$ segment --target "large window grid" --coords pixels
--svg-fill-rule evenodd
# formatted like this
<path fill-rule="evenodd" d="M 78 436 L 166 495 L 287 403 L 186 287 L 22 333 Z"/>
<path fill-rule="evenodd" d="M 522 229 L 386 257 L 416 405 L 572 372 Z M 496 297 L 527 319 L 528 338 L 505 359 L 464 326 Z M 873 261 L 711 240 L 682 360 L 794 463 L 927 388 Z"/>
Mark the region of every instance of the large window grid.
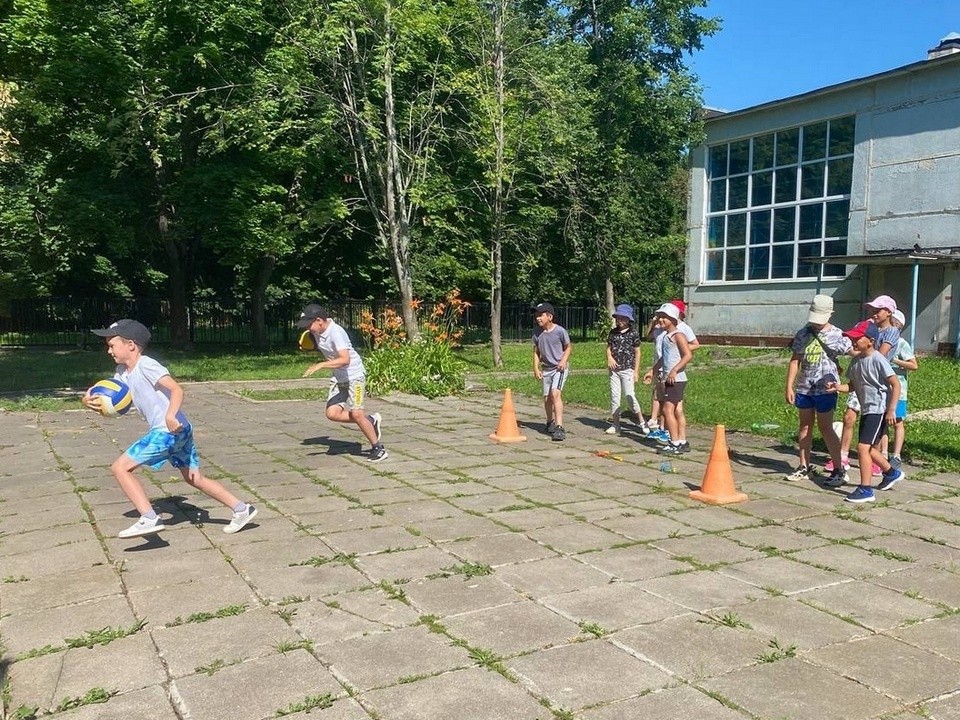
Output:
<path fill-rule="evenodd" d="M 817 277 L 819 267 L 809 259 L 824 256 L 846 254 L 855 120 L 854 115 L 787 129 L 708 147 L 708 206 L 703 281 L 761 281 Z M 823 277 L 844 277 L 845 265 L 823 265 Z"/>

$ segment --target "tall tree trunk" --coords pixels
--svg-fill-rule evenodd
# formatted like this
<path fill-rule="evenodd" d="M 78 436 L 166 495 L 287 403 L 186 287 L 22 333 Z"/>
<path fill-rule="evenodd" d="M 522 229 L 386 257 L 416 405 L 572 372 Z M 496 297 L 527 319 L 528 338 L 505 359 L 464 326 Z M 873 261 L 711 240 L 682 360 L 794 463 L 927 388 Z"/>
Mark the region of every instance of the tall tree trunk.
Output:
<path fill-rule="evenodd" d="M 184 262 L 182 256 L 181 249 L 169 231 L 169 221 L 168 214 L 161 209 L 157 224 L 162 244 L 168 257 L 169 271 L 169 287 L 171 308 L 170 317 L 170 343 L 177 348 L 185 348 L 190 344 L 188 310 L 188 280 L 184 271 Z"/>
<path fill-rule="evenodd" d="M 396 124 L 393 82 L 393 60 L 394 56 L 392 14 L 392 0 L 385 2 L 385 47 L 383 72 L 384 90 L 385 175 L 386 223 L 388 230 L 388 247 L 393 273 L 400 293 L 402 315 L 408 338 L 412 341 L 418 340 L 420 335 L 416 315 L 413 306 L 413 286 L 410 262 L 410 208 L 401 166 Z"/>
<path fill-rule="evenodd" d="M 253 286 L 251 290 L 251 321 L 253 332 L 253 345 L 259 349 L 266 349 L 269 344 L 265 315 L 266 291 L 273 271 L 277 261 L 274 255 L 264 255 L 259 260 Z"/>
<path fill-rule="evenodd" d="M 494 129 L 495 150 L 494 171 L 495 178 L 491 227 L 492 267 L 491 300 L 491 341 L 494 367 L 503 367 L 501 325 L 502 301 L 502 251 L 504 239 L 505 220 L 504 185 L 505 159 L 505 112 L 504 26 L 506 13 L 505 0 L 499 0 L 494 5 L 494 48 L 492 60 L 495 98 Z"/>
<path fill-rule="evenodd" d="M 607 312 L 608 316 L 612 316 L 615 309 L 614 285 L 611 276 L 611 270 L 609 263 L 605 263 L 604 274 L 604 306 Z"/>

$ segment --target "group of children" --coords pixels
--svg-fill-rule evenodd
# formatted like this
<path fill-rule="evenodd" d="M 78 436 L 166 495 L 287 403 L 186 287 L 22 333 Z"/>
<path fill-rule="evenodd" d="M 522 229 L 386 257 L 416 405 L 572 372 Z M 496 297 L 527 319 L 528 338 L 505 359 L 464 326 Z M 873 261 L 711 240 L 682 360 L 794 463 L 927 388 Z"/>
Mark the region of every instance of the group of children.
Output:
<path fill-rule="evenodd" d="M 881 477 L 876 489 L 889 490 L 905 477 L 900 456 L 905 438 L 904 420 L 907 413 L 907 373 L 918 368 L 914 350 L 901 334 L 906 318 L 889 295 L 882 295 L 865 304 L 867 318 L 845 332 L 830 323 L 833 312 L 833 298 L 817 294 L 810 306 L 806 325 L 797 331 L 790 346 L 792 352 L 786 380 L 786 401 L 799 410 L 799 467 L 785 477 L 789 480 L 813 480 L 817 474 L 811 455 L 814 419 L 831 456 L 823 469 L 830 474 L 822 482 L 829 487 L 840 487 L 849 481 L 849 450 L 857 417 L 861 419 L 857 431 L 857 456 L 859 468 L 859 485 L 844 499 L 853 503 L 874 502 L 873 477 Z M 835 431 L 834 420 L 838 392 L 849 392 L 840 435 Z M 845 382 L 840 382 L 843 374 L 839 361 L 843 356 L 851 356 Z M 893 451 L 888 454 L 888 430 L 894 428 Z"/>
<path fill-rule="evenodd" d="M 661 454 L 686 454 L 690 449 L 686 436 L 686 419 L 683 409 L 683 399 L 687 381 L 686 369 L 692 358 L 692 353 L 699 345 L 695 333 L 684 320 L 686 306 L 682 300 L 673 300 L 658 307 L 647 333 L 654 342 L 654 362 L 641 379 L 643 383 L 654 386 L 650 421 L 644 420 L 635 389 L 636 381 L 640 376 L 640 332 L 634 325 L 634 314 L 632 306 L 625 304 L 618 305 L 613 314 L 614 325 L 607 337 L 606 358 L 609 374 L 611 423 L 606 432 L 611 435 L 621 432 L 622 402 L 627 403 L 627 415 L 638 427 L 641 433 L 659 443 Z M 534 376 L 542 382 L 547 434 L 555 441 L 564 441 L 562 389 L 569 373 L 568 361 L 572 347 L 568 331 L 554 321 L 555 309 L 550 303 L 540 303 L 534 310 L 536 328 L 533 335 Z"/>
<path fill-rule="evenodd" d="M 848 482 L 849 452 L 856 416 L 860 415 L 857 443 L 860 483 L 845 499 L 856 504 L 875 500 L 871 478 L 881 476 L 877 489 L 889 490 L 904 478 L 901 462 L 907 401 L 907 372 L 918 369 L 914 351 L 900 335 L 906 320 L 891 297 L 883 295 L 866 304 L 868 318 L 845 332 L 830 323 L 834 301 L 827 295 L 816 295 L 809 309 L 807 323 L 792 338 L 785 399 L 799 411 L 799 467 L 786 477 L 790 480 L 812 480 L 816 474 L 811 455 L 814 420 L 824 439 L 830 454 L 824 486 L 839 487 Z M 164 366 L 143 352 L 151 337 L 148 329 L 136 320 L 124 319 L 92 332 L 106 340 L 108 354 L 117 362 L 115 377 L 129 385 L 135 407 L 150 425 L 150 432 L 131 446 L 110 466 L 116 481 L 140 515 L 134 524 L 118 533 L 124 539 L 157 533 L 165 527 L 133 471 L 144 465 L 158 469 L 168 462 L 179 469 L 186 482 L 233 511 L 224 533 L 237 533 L 258 515 L 256 507 L 235 497 L 220 483 L 201 474 L 192 427 L 181 409 L 183 390 Z M 651 417 L 645 422 L 635 388 L 640 369 L 640 333 L 634 326 L 633 307 L 619 304 L 613 314 L 614 325 L 607 337 L 606 357 L 610 386 L 610 434 L 620 434 L 623 400 L 627 405 L 627 415 L 644 435 L 660 443 L 660 452 L 667 455 L 689 453 L 683 402 L 687 379 L 686 370 L 699 343 L 694 332 L 684 321 L 686 307 L 682 300 L 673 300 L 658 307 L 647 333 L 654 343 L 654 360 L 641 382 L 653 386 Z M 364 412 L 365 367 L 344 329 L 331 318 L 331 313 L 320 305 L 306 305 L 298 322 L 310 344 L 326 358 L 306 368 L 304 378 L 322 369 L 333 370 L 325 416 L 335 422 L 356 424 L 371 446 L 367 459 L 377 463 L 389 456 L 381 440 L 382 417 Z M 533 370 L 542 385 L 547 434 L 555 441 L 564 441 L 562 390 L 568 376 L 572 345 L 568 331 L 554 321 L 555 308 L 545 301 L 535 307 Z M 850 393 L 840 436 L 833 427 L 838 391 Z M 90 409 L 101 410 L 100 397 L 88 390 L 82 401 Z M 848 355 L 852 357 L 844 384 L 839 359 Z M 894 427 L 893 453 L 887 454 L 887 428 Z"/>
<path fill-rule="evenodd" d="M 108 353 L 117 364 L 114 378 L 128 384 L 135 408 L 150 425 L 150 431 L 111 464 L 111 471 L 121 489 L 139 513 L 137 521 L 117 534 L 124 539 L 154 534 L 166 529 L 163 520 L 156 512 L 134 471 L 143 466 L 159 469 L 167 462 L 179 469 L 186 482 L 232 510 L 232 519 L 222 528 L 225 533 L 236 533 L 249 524 L 259 512 L 255 506 L 237 498 L 220 483 L 201 474 L 191 425 L 182 411 L 183 390 L 165 367 L 144 352 L 152 336 L 145 326 L 133 319 L 122 319 L 105 328 L 91 331 L 105 339 Z M 356 424 L 371 445 L 367 460 L 376 464 L 389 456 L 381 440 L 382 418 L 378 412 L 368 416 L 363 409 L 366 374 L 362 359 L 354 349 L 346 331 L 333 320 L 329 311 L 321 305 L 311 304 L 305 307 L 296 325 L 305 331 L 300 343 L 320 352 L 325 359 L 308 367 L 302 376 L 307 377 L 322 369 L 332 370 L 325 415 L 334 422 Z M 93 410 L 101 411 L 101 396 L 91 393 L 92 387 L 82 398 L 83 405 Z"/>

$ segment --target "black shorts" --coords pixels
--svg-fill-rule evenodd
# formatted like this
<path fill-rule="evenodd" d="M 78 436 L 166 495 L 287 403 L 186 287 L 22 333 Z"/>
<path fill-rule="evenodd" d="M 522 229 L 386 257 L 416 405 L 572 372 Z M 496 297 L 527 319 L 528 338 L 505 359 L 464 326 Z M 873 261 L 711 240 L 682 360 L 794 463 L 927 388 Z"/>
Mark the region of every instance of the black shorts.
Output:
<path fill-rule="evenodd" d="M 859 425 L 858 443 L 873 446 L 877 445 L 882 437 L 887 434 L 887 422 L 884 414 L 862 414 Z"/>

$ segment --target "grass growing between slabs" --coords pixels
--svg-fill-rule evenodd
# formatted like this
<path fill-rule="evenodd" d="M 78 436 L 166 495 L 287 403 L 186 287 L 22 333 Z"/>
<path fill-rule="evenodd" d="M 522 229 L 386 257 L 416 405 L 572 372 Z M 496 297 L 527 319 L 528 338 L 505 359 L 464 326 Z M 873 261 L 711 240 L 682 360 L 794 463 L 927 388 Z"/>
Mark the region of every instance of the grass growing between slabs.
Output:
<path fill-rule="evenodd" d="M 787 350 L 707 346 L 695 352 L 686 398 L 687 414 L 690 423 L 709 426 L 723 424 L 731 430 L 750 431 L 752 424 L 780 426 L 760 433 L 778 439 L 788 446 L 794 442 L 796 411 L 784 401 L 784 385 L 789 357 Z M 0 409 L 15 411 L 56 411 L 79 408 L 77 394 L 48 391 L 66 387 L 80 392 L 98 380 L 112 375 L 113 362 L 103 349 L 62 351 L 2 350 L 0 358 Z M 236 350 L 196 351 L 189 353 L 159 347 L 153 355 L 167 366 L 175 377 L 182 382 L 226 380 L 237 381 L 285 380 L 298 378 L 317 355 L 291 351 L 264 353 Z M 516 393 L 539 398 L 541 385 L 532 375 L 532 343 L 503 344 L 504 368 L 494 369 L 490 345 L 467 346 L 454 352 L 472 383 L 497 392 L 509 387 Z M 604 342 L 575 342 L 571 360 L 572 374 L 564 390 L 564 401 L 594 410 L 599 421 L 608 413 L 609 394 Z M 910 375 L 909 400 L 910 412 L 960 405 L 960 363 L 948 358 L 920 357 L 920 369 Z M 944 421 L 908 420 L 906 456 L 940 470 L 960 471 L 960 425 Z M 323 400 L 326 396 L 326 373 L 320 373 L 313 382 L 271 390 L 237 387 L 237 393 L 254 400 Z M 638 383 L 638 396 L 645 411 L 649 411 L 650 389 Z M 649 367 L 653 346 L 643 343 L 641 369 Z"/>

